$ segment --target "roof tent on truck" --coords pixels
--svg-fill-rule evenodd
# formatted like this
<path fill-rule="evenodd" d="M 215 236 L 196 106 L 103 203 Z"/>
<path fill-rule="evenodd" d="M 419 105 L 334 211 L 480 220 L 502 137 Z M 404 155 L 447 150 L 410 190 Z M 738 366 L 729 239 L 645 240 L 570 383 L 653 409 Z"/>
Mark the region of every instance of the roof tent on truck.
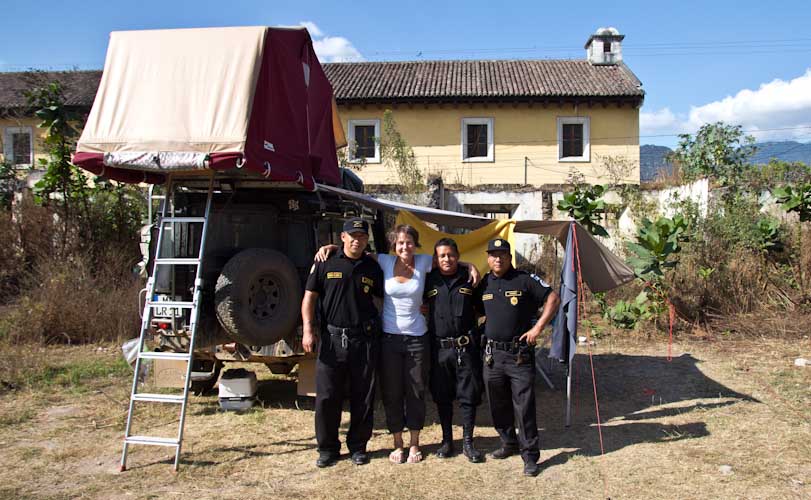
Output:
<path fill-rule="evenodd" d="M 332 89 L 315 54 L 309 33 L 303 28 L 232 27 L 223 28 L 128 31 L 111 33 L 103 74 L 95 100 L 77 147 L 74 163 L 94 174 L 125 182 L 162 183 L 168 173 L 191 174 L 212 170 L 238 175 L 253 174 L 256 178 L 295 184 L 311 190 L 316 182 L 337 185 L 341 182 L 335 147 L 345 141 L 334 103 Z"/>

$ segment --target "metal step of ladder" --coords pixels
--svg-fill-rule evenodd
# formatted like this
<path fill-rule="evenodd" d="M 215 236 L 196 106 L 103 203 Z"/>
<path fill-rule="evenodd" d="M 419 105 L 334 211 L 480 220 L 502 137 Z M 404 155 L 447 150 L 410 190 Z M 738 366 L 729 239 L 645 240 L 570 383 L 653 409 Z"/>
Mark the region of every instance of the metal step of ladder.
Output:
<path fill-rule="evenodd" d="M 178 470 L 191 377 L 193 356 L 202 292 L 202 266 L 209 220 L 213 198 L 214 180 L 213 174 L 209 182 L 204 217 L 174 217 L 173 188 L 172 178 L 167 179 L 167 188 L 164 200 L 151 276 L 147 282 L 147 298 L 144 308 L 128 412 L 120 470 L 125 472 L 128 453 L 130 445 L 147 445 L 175 448 L 174 471 Z M 185 310 L 190 310 L 189 337 L 189 352 L 166 352 L 144 351 L 145 338 L 148 334 L 154 310 L 159 307 L 166 307 Z M 138 393 L 138 384 L 142 360 L 177 360 L 186 362 L 185 384 L 181 395 Z M 133 419 L 136 404 L 161 404 L 180 405 L 180 414 L 176 438 L 139 435 L 131 435 Z M 181 266 L 196 266 L 195 281 L 192 301 L 154 301 L 155 279 L 159 268 Z M 176 223 L 202 223 L 202 230 L 197 258 L 161 257 L 165 229 Z M 152 195 L 150 190 L 150 198 L 159 198 Z"/>

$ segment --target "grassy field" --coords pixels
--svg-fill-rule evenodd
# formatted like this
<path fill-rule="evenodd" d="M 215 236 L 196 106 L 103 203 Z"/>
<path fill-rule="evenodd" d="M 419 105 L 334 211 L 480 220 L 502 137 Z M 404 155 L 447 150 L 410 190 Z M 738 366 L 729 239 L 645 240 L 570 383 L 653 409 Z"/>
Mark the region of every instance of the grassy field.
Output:
<path fill-rule="evenodd" d="M 2 347 L 0 378 L 0 496 L 4 498 L 504 498 L 760 498 L 811 498 L 811 367 L 793 367 L 795 357 L 811 357 L 811 340 L 726 340 L 713 342 L 690 337 L 675 343 L 672 363 L 666 360 L 666 344 L 608 338 L 597 341 L 593 355 L 603 427 L 603 456 L 597 431 L 588 356 L 578 354 L 574 373 L 575 389 L 572 427 L 564 427 L 564 395 L 539 383 L 537 389 L 543 472 L 536 478 L 522 477 L 520 457 L 473 465 L 460 456 L 444 461 L 429 455 L 422 464 L 392 465 L 386 459 L 391 441 L 384 428 L 382 406 L 378 406 L 370 465 L 356 468 L 346 460 L 327 470 L 316 469 L 312 401 L 295 397 L 295 379 L 274 376 L 259 366 L 261 407 L 243 413 L 219 412 L 216 396 L 194 397 L 190 407 L 180 473 L 173 473 L 167 448 L 133 447 L 127 473 L 118 470 L 131 374 L 116 346 L 53 347 Z M 175 429 L 176 410 L 168 408 L 143 413 L 155 434 Z M 498 446 L 496 434 L 490 427 L 485 403 L 479 410 L 478 446 L 488 452 Z M 431 402 L 423 451 L 434 451 L 441 435 Z M 564 374 L 553 366 L 553 380 L 560 387 Z"/>

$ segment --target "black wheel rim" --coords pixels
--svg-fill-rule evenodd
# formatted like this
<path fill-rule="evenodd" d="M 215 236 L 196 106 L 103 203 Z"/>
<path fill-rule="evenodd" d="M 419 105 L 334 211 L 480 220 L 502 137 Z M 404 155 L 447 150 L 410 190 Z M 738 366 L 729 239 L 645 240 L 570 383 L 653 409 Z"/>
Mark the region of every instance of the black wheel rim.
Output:
<path fill-rule="evenodd" d="M 281 305 L 283 297 L 282 290 L 277 281 L 269 274 L 261 274 L 253 279 L 249 288 L 248 301 L 248 306 L 251 313 L 257 320 L 264 321 L 272 318 Z"/>

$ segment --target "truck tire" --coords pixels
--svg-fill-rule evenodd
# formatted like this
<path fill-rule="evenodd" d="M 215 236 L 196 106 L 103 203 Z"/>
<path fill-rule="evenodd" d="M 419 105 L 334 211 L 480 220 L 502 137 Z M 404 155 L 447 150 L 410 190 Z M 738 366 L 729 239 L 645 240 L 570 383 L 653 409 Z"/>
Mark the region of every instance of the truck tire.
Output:
<path fill-rule="evenodd" d="M 275 250 L 258 248 L 242 250 L 227 262 L 217 280 L 215 291 L 215 303 L 216 315 L 221 325 L 233 340 L 245 345 L 256 346 L 270 345 L 286 337 L 295 330 L 299 318 L 302 293 L 300 280 L 295 267 L 288 257 Z"/>

